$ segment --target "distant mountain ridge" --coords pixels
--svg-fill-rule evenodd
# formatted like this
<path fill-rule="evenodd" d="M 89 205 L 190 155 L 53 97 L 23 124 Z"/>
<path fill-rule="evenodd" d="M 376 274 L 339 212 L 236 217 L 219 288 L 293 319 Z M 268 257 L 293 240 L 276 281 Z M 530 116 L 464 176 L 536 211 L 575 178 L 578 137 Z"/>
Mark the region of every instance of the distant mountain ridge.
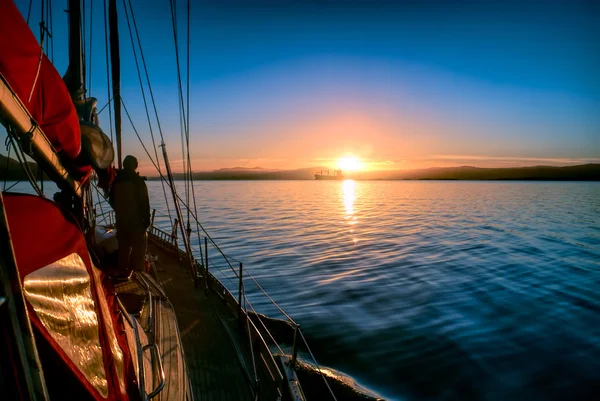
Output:
<path fill-rule="evenodd" d="M 314 174 L 321 168 L 311 168 L 288 170 L 270 170 L 255 167 L 251 169 L 222 169 L 204 172 L 193 172 L 192 176 L 194 180 L 305 180 L 314 179 Z M 183 174 L 179 173 L 173 175 L 175 179 L 183 179 Z"/>
<path fill-rule="evenodd" d="M 469 166 L 439 168 L 435 168 L 401 171 L 385 171 L 377 172 L 376 177 L 369 173 L 357 173 L 353 178 L 358 179 L 412 180 L 576 180 L 596 181 L 600 180 L 600 164 L 591 163 L 579 165 L 558 167 L 554 166 L 539 166 L 504 168 L 484 168 Z"/>
<path fill-rule="evenodd" d="M 484 168 L 469 166 L 421 169 L 415 170 L 406 170 L 359 172 L 343 172 L 348 179 L 363 180 L 547 180 L 600 181 L 600 164 L 584 164 L 580 165 L 559 167 L 551 166 L 541 166 L 506 168 Z M 196 172 L 191 175 L 196 180 L 314 180 L 314 174 L 328 168 L 318 167 L 289 170 L 243 169 L 225 169 L 203 172 Z M 183 179 L 183 174 L 175 174 L 175 179 Z"/>
<path fill-rule="evenodd" d="M 541 166 L 506 168 L 484 168 L 469 166 L 419 169 L 415 170 L 405 170 L 358 172 L 344 172 L 346 178 L 358 180 L 547 180 L 582 181 L 600 181 L 600 163 L 558 167 L 552 166 Z M 192 173 L 194 180 L 314 180 L 314 174 L 321 171 L 326 171 L 328 167 L 315 167 L 287 170 L 275 170 L 258 167 L 248 168 L 240 167 L 224 168 L 218 170 Z M 27 179 L 18 161 L 0 154 L 0 180 L 20 180 Z M 36 163 L 28 162 L 33 173 L 37 176 L 38 172 Z M 183 173 L 174 173 L 174 179 L 179 180 L 184 178 Z M 149 180 L 158 180 L 158 177 L 149 177 Z"/>
<path fill-rule="evenodd" d="M 23 180 L 27 180 L 27 176 L 23 170 L 23 169 L 18 161 L 0 154 L 0 180 L 15 181 Z M 36 163 L 32 162 L 28 162 L 29 167 L 36 178 L 38 175 L 38 167 Z"/>
<path fill-rule="evenodd" d="M 272 169 L 267 169 L 260 167 L 254 167 L 250 168 L 244 167 L 234 167 L 232 168 L 223 168 L 213 171 L 276 171 Z"/>

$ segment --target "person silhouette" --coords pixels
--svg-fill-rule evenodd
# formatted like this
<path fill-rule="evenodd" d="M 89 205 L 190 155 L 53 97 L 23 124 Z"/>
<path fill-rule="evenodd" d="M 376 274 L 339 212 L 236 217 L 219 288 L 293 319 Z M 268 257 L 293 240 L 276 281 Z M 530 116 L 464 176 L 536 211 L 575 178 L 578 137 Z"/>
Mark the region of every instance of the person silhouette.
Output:
<path fill-rule="evenodd" d="M 110 193 L 111 203 L 115 212 L 118 244 L 119 248 L 118 264 L 121 272 L 128 275 L 132 270 L 145 271 L 146 237 L 146 231 L 150 224 L 150 207 L 147 187 L 144 178 L 137 173 L 138 161 L 134 156 L 128 155 L 123 161 L 123 169 L 118 171 Z"/>

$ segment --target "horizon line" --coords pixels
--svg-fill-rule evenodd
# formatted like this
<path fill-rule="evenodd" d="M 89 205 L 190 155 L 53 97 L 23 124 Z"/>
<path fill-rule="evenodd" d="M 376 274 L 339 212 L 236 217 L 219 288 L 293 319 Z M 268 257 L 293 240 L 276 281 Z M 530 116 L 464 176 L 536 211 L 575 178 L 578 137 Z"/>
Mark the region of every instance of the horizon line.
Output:
<path fill-rule="evenodd" d="M 381 173 L 398 172 L 407 172 L 423 170 L 444 169 L 451 169 L 468 168 L 494 170 L 503 170 L 529 168 L 556 168 L 573 167 L 589 165 L 600 165 L 600 159 L 591 159 L 590 161 L 584 162 L 575 162 L 567 164 L 556 165 L 544 164 L 534 164 L 514 166 L 498 167 L 484 167 L 468 164 L 457 166 L 437 166 L 413 168 L 380 169 L 374 170 L 348 170 L 343 172 L 349 174 Z M 253 172 L 287 172 L 303 170 L 337 170 L 340 168 L 335 168 L 318 166 L 290 168 L 265 168 L 257 166 L 253 167 L 245 167 L 238 166 L 234 167 L 224 167 L 212 169 L 194 170 L 191 173 L 205 173 L 228 172 L 242 171 Z M 185 172 L 177 170 L 172 172 L 175 174 L 182 174 Z"/>

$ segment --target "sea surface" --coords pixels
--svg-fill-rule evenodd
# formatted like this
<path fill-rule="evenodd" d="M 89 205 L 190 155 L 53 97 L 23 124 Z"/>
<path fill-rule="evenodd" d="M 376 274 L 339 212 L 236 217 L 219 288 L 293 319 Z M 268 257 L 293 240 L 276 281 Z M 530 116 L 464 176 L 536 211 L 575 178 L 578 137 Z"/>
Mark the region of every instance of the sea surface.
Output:
<path fill-rule="evenodd" d="M 202 181 L 194 183 L 199 220 L 226 254 L 242 261 L 272 298 L 300 324 L 320 364 L 344 371 L 363 385 L 392 400 L 571 400 L 600 399 L 600 183 L 531 182 L 351 181 L 335 182 L 311 181 Z M 275 317 L 282 317 L 249 281 L 245 282 L 251 301 L 258 310 Z M 160 182 L 149 182 L 155 208 L 166 214 Z M 185 198 L 184 184 L 179 184 L 179 195 Z M 209 255 L 220 267 L 222 259 Z"/>
<path fill-rule="evenodd" d="M 300 325 L 320 364 L 342 371 L 362 385 L 391 400 L 600 400 L 600 183 L 540 182 L 356 181 L 337 182 L 315 181 L 195 181 L 197 216 L 224 253 L 242 262 L 262 286 Z M 152 205 L 157 211 L 156 222 L 166 229 L 170 221 L 160 182 L 148 182 Z M 245 287 L 256 310 L 274 317 L 283 317 L 247 278 Z M 209 249 L 210 269 L 233 290 L 237 288 L 230 270 L 211 245 Z M 179 196 L 187 198 L 184 183 L 179 182 Z"/>

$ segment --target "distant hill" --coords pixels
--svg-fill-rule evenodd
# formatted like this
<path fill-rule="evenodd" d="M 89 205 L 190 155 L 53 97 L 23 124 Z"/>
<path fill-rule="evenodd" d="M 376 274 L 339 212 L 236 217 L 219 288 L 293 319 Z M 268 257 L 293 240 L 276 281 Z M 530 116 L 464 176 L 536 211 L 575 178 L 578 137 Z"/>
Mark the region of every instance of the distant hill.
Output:
<path fill-rule="evenodd" d="M 194 172 L 192 175 L 195 180 L 307 180 L 314 179 L 314 174 L 322 168 L 312 168 L 289 170 L 268 170 L 255 167 L 250 169 L 244 168 L 223 169 L 207 172 Z M 183 173 L 174 174 L 174 179 L 183 179 Z"/>
<path fill-rule="evenodd" d="M 600 181 L 600 164 L 584 164 L 573 166 L 558 167 L 550 166 L 542 166 L 511 168 L 481 168 L 469 166 L 442 168 L 435 168 L 412 170 L 378 171 L 344 173 L 347 178 L 359 180 L 545 180 Z M 195 180 L 314 180 L 314 174 L 327 168 L 318 167 L 290 170 L 268 170 L 255 167 L 250 169 L 244 168 L 223 169 L 206 172 L 196 172 L 192 174 Z M 183 179 L 183 174 L 175 174 L 175 179 Z"/>
<path fill-rule="evenodd" d="M 266 169 L 259 167 L 245 168 L 247 167 L 235 167 L 231 168 L 222 168 L 214 171 L 227 172 L 251 171 L 277 171 L 273 169 Z"/>
<path fill-rule="evenodd" d="M 581 180 L 596 181 L 600 180 L 600 164 L 585 164 L 581 165 L 559 167 L 549 166 L 541 166 L 510 168 L 481 168 L 469 166 L 442 168 L 434 168 L 414 170 L 378 172 L 371 173 L 370 179 L 405 180 L 575 180 L 573 181 Z M 369 173 L 361 173 L 355 175 L 355 179 L 365 179 Z"/>
<path fill-rule="evenodd" d="M 17 160 L 5 156 L 0 154 L 0 180 L 16 181 L 21 180 L 26 180 L 27 177 L 21 166 Z M 34 162 L 27 162 L 33 174 L 37 177 L 38 173 L 38 165 Z"/>

